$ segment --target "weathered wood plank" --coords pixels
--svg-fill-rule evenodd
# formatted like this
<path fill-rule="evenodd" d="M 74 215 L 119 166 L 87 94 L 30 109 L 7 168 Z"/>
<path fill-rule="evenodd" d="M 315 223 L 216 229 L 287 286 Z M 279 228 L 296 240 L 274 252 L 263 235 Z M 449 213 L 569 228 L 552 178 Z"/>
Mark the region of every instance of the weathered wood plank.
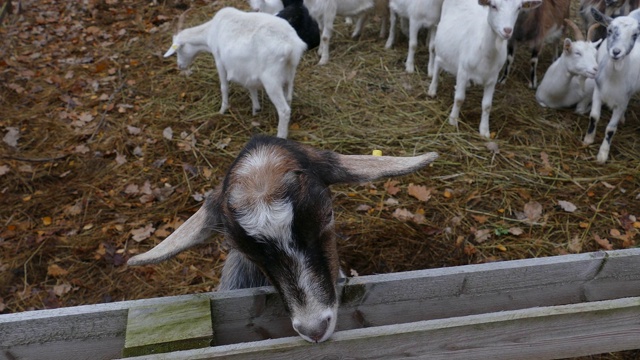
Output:
<path fill-rule="evenodd" d="M 267 360 L 308 359 L 440 359 L 444 360 L 503 359 L 550 359 L 640 348 L 640 298 L 636 297 L 590 303 L 526 309 L 445 319 L 431 320 L 398 325 L 344 331 L 336 333 L 329 341 L 319 344 L 311 344 L 295 337 L 221 346 L 203 349 L 132 358 L 127 360 L 171 360 L 228 359 L 232 360 L 255 359 Z"/>
<path fill-rule="evenodd" d="M 353 278 L 344 287 L 343 301 L 340 307 L 337 330 L 345 330 L 507 310 L 514 310 L 537 306 L 548 306 L 627 297 L 640 296 L 640 248 L 614 251 L 572 255 L 427 270 Z M 214 324 L 215 344 L 220 345 L 295 335 L 277 294 L 269 287 L 132 301 L 3 315 L 0 315 L 0 353 L 35 344 L 43 348 L 49 343 L 67 342 L 70 347 L 84 346 L 87 341 L 98 339 L 123 342 L 128 308 L 134 307 L 175 302 L 201 298 L 211 299 Z M 71 358 L 62 353 L 42 358 L 53 359 L 66 359 Z"/>
<path fill-rule="evenodd" d="M 161 353 L 212 346 L 213 336 L 210 299 L 198 299 L 194 300 L 165 304 L 135 307 L 128 311 L 128 316 L 124 347 L 122 355 L 126 357 L 130 357 L 156 353 Z"/>

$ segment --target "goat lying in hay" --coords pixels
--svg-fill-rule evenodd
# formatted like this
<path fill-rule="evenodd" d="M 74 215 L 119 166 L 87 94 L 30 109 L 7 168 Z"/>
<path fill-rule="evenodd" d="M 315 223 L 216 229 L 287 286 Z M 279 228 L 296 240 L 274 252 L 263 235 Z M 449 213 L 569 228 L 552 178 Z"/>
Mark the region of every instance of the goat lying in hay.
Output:
<path fill-rule="evenodd" d="M 434 161 L 439 156 L 435 152 L 413 157 L 401 157 L 358 155 L 343 155 L 330 151 L 323 151 L 288 140 L 263 136 L 258 136 L 251 139 L 233 163 L 221 185 L 196 213 L 160 244 L 148 252 L 129 259 L 128 265 L 140 265 L 163 261 L 186 249 L 205 242 L 214 232 L 223 232 L 231 248 L 223 268 L 219 288 L 225 290 L 261 286 L 272 284 L 278 290 L 291 317 L 293 328 L 308 342 L 321 342 L 327 340 L 333 332 L 336 324 L 338 304 L 337 283 L 339 276 L 339 265 L 331 197 L 329 185 L 339 183 L 353 183 L 371 181 L 379 178 L 402 175 L 414 172 Z"/>

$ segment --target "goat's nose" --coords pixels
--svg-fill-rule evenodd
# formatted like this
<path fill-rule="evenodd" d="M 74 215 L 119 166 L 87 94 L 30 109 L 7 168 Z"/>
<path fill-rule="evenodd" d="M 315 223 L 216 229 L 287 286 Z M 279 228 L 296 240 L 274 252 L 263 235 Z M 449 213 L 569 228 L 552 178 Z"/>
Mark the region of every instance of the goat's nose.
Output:
<path fill-rule="evenodd" d="M 507 36 L 511 35 L 511 34 L 513 30 L 513 28 L 509 27 L 505 27 L 504 29 L 503 27 L 503 31 Z"/>
<path fill-rule="evenodd" d="M 330 317 L 319 321 L 308 324 L 293 323 L 294 329 L 301 335 L 308 338 L 312 341 L 317 343 L 324 337 L 327 332 L 331 318 Z"/>
<path fill-rule="evenodd" d="M 612 51 L 612 52 L 614 56 L 618 56 L 621 52 L 621 50 L 617 48 L 614 48 Z"/>

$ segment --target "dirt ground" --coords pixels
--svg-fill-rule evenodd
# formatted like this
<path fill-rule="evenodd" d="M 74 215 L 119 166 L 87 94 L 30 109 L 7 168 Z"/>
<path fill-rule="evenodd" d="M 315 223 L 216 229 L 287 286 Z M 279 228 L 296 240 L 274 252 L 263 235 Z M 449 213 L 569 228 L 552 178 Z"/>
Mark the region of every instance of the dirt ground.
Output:
<path fill-rule="evenodd" d="M 178 15 L 190 8 L 185 25 L 199 24 L 225 5 L 248 9 L 245 0 L 167 0 L 158 2 L 133 0 L 41 1 L 13 1 L 0 26 L 0 230 L 0 314 L 14 312 L 211 291 L 215 289 L 226 253 L 221 238 L 159 265 L 128 268 L 125 260 L 156 245 L 198 209 L 206 193 L 218 184 L 243 144 L 255 133 L 276 135 L 276 111 L 263 94 L 263 112 L 253 117 L 247 91 L 232 85 L 229 113 L 219 115 L 219 84 L 211 56 L 200 55 L 188 77 L 176 70 L 175 58 L 164 59 Z M 581 145 L 589 119 L 569 111 L 539 108 L 525 80 L 529 71 L 526 47 L 519 48 L 514 74 L 496 90 L 491 118 L 491 141 L 478 136 L 481 88 L 470 86 L 458 129 L 446 123 L 452 102 L 454 77 L 443 74 L 437 98 L 427 99 L 427 51 L 422 43 L 417 51 L 415 74 L 404 73 L 407 40 L 399 37 L 393 49 L 384 49 L 385 40 L 378 38 L 379 20 L 369 22 L 360 40 L 349 39 L 350 27 L 337 19 L 329 65 L 318 67 L 314 50 L 305 54 L 296 76 L 290 139 L 347 154 L 370 154 L 374 148 L 398 157 L 435 150 L 442 156 L 432 166 L 411 176 L 372 183 L 333 187 L 341 263 L 347 273 L 371 274 L 636 247 L 640 212 L 640 185 L 638 99 L 634 98 L 614 139 L 609 162 L 600 166 L 594 161 L 610 112 L 604 110 L 594 146 Z M 589 357 L 593 359 L 639 359 L 638 351 Z M 552 58 L 548 48 L 541 55 L 540 79 Z"/>

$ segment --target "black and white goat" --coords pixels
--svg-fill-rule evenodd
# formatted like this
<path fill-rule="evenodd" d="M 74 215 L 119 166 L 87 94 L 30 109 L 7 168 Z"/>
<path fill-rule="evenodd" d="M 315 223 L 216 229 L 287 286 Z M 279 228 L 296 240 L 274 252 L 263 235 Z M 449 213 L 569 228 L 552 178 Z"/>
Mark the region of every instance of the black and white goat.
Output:
<path fill-rule="evenodd" d="M 595 130 L 601 114 L 601 108 L 603 103 L 613 110 L 611 119 L 607 125 L 604 139 L 597 155 L 597 163 L 605 163 L 608 158 L 612 139 L 616 132 L 619 123 L 623 123 L 625 114 L 630 98 L 640 90 L 640 48 L 637 44 L 637 40 L 640 33 L 640 10 L 634 10 L 627 16 L 612 18 L 602 13 L 596 9 L 592 9 L 592 15 L 597 22 L 607 27 L 607 37 L 598 49 L 598 72 L 596 78 L 596 84 L 593 94 L 589 126 L 583 141 L 585 145 L 593 144 L 595 137 Z"/>
<path fill-rule="evenodd" d="M 291 110 L 290 106 L 296 69 L 307 46 L 298 36 L 293 28 L 284 19 L 264 13 L 249 13 L 228 7 L 218 11 L 212 20 L 194 27 L 182 30 L 173 37 L 173 43 L 164 56 L 168 57 L 176 53 L 178 66 L 181 70 L 187 69 L 200 52 L 209 52 L 213 54 L 220 81 L 222 99 L 220 114 L 225 113 L 229 106 L 229 81 L 240 84 L 249 90 L 254 115 L 261 109 L 257 90 L 264 89 L 277 110 L 279 119 L 277 137 L 287 138 Z"/>
<path fill-rule="evenodd" d="M 583 31 L 587 31 L 595 22 L 590 9 L 594 8 L 608 16 L 612 16 L 626 5 L 629 0 L 580 0 L 579 14 L 581 18 L 582 22 Z M 604 31 L 598 31 L 594 34 L 595 40 L 602 39 L 606 36 L 606 30 Z"/>
<path fill-rule="evenodd" d="M 295 30 L 298 35 L 307 45 L 307 51 L 316 48 L 320 43 L 320 33 L 319 26 L 316 20 L 311 17 L 307 8 L 304 4 L 302 0 L 282 0 L 284 8 L 275 15 L 288 21 Z"/>
<path fill-rule="evenodd" d="M 595 78 L 598 70 L 597 57 L 597 47 L 602 40 L 591 41 L 595 29 L 599 24 L 590 26 L 586 40 L 577 25 L 568 19 L 564 19 L 574 32 L 574 42 L 566 37 L 561 55 L 547 70 L 536 92 L 536 99 L 541 106 L 553 108 L 566 108 L 575 107 L 576 113 L 583 114 L 589 110 L 595 85 Z"/>
<path fill-rule="evenodd" d="M 482 112 L 479 130 L 481 136 L 490 138 L 489 119 L 493 96 L 500 71 L 507 57 L 507 42 L 513 34 L 515 22 L 521 9 L 533 9 L 541 4 L 543 0 L 449 0 L 444 2 L 435 40 L 436 59 L 431 83 L 427 95 L 434 98 L 437 91 L 440 68 L 456 76 L 456 83 L 453 108 L 449 116 L 449 124 L 457 126 L 460 109 L 465 99 L 467 85 L 471 82 L 485 86 L 482 101 Z"/>
<path fill-rule="evenodd" d="M 571 0 L 544 0 L 540 6 L 529 11 L 521 11 L 516 22 L 513 35 L 509 40 L 507 48 L 507 60 L 501 77 L 498 83 L 504 83 L 509 75 L 514 59 L 514 54 L 517 43 L 527 44 L 531 51 L 530 66 L 531 66 L 530 73 L 529 88 L 536 89 L 538 83 L 537 72 L 538 56 L 544 44 L 557 42 L 563 34 L 565 27 L 564 19 L 570 17 L 570 10 Z M 558 57 L 557 44 L 554 44 L 554 57 Z"/>
<path fill-rule="evenodd" d="M 231 248 L 222 271 L 219 289 L 224 290 L 270 285 L 275 286 L 290 314 L 293 327 L 308 342 L 323 342 L 331 336 L 335 328 L 339 298 L 337 291 L 339 267 L 332 201 L 329 185 L 340 183 L 357 183 L 414 172 L 434 161 L 438 156 L 435 152 L 413 157 L 399 157 L 360 155 L 343 155 L 330 151 L 323 151 L 288 140 L 270 137 L 258 136 L 251 139 L 232 164 L 222 183 L 198 211 L 164 241 L 148 252 L 129 259 L 128 265 L 141 265 L 166 260 L 184 250 L 204 242 L 216 232 L 222 232 Z"/>

